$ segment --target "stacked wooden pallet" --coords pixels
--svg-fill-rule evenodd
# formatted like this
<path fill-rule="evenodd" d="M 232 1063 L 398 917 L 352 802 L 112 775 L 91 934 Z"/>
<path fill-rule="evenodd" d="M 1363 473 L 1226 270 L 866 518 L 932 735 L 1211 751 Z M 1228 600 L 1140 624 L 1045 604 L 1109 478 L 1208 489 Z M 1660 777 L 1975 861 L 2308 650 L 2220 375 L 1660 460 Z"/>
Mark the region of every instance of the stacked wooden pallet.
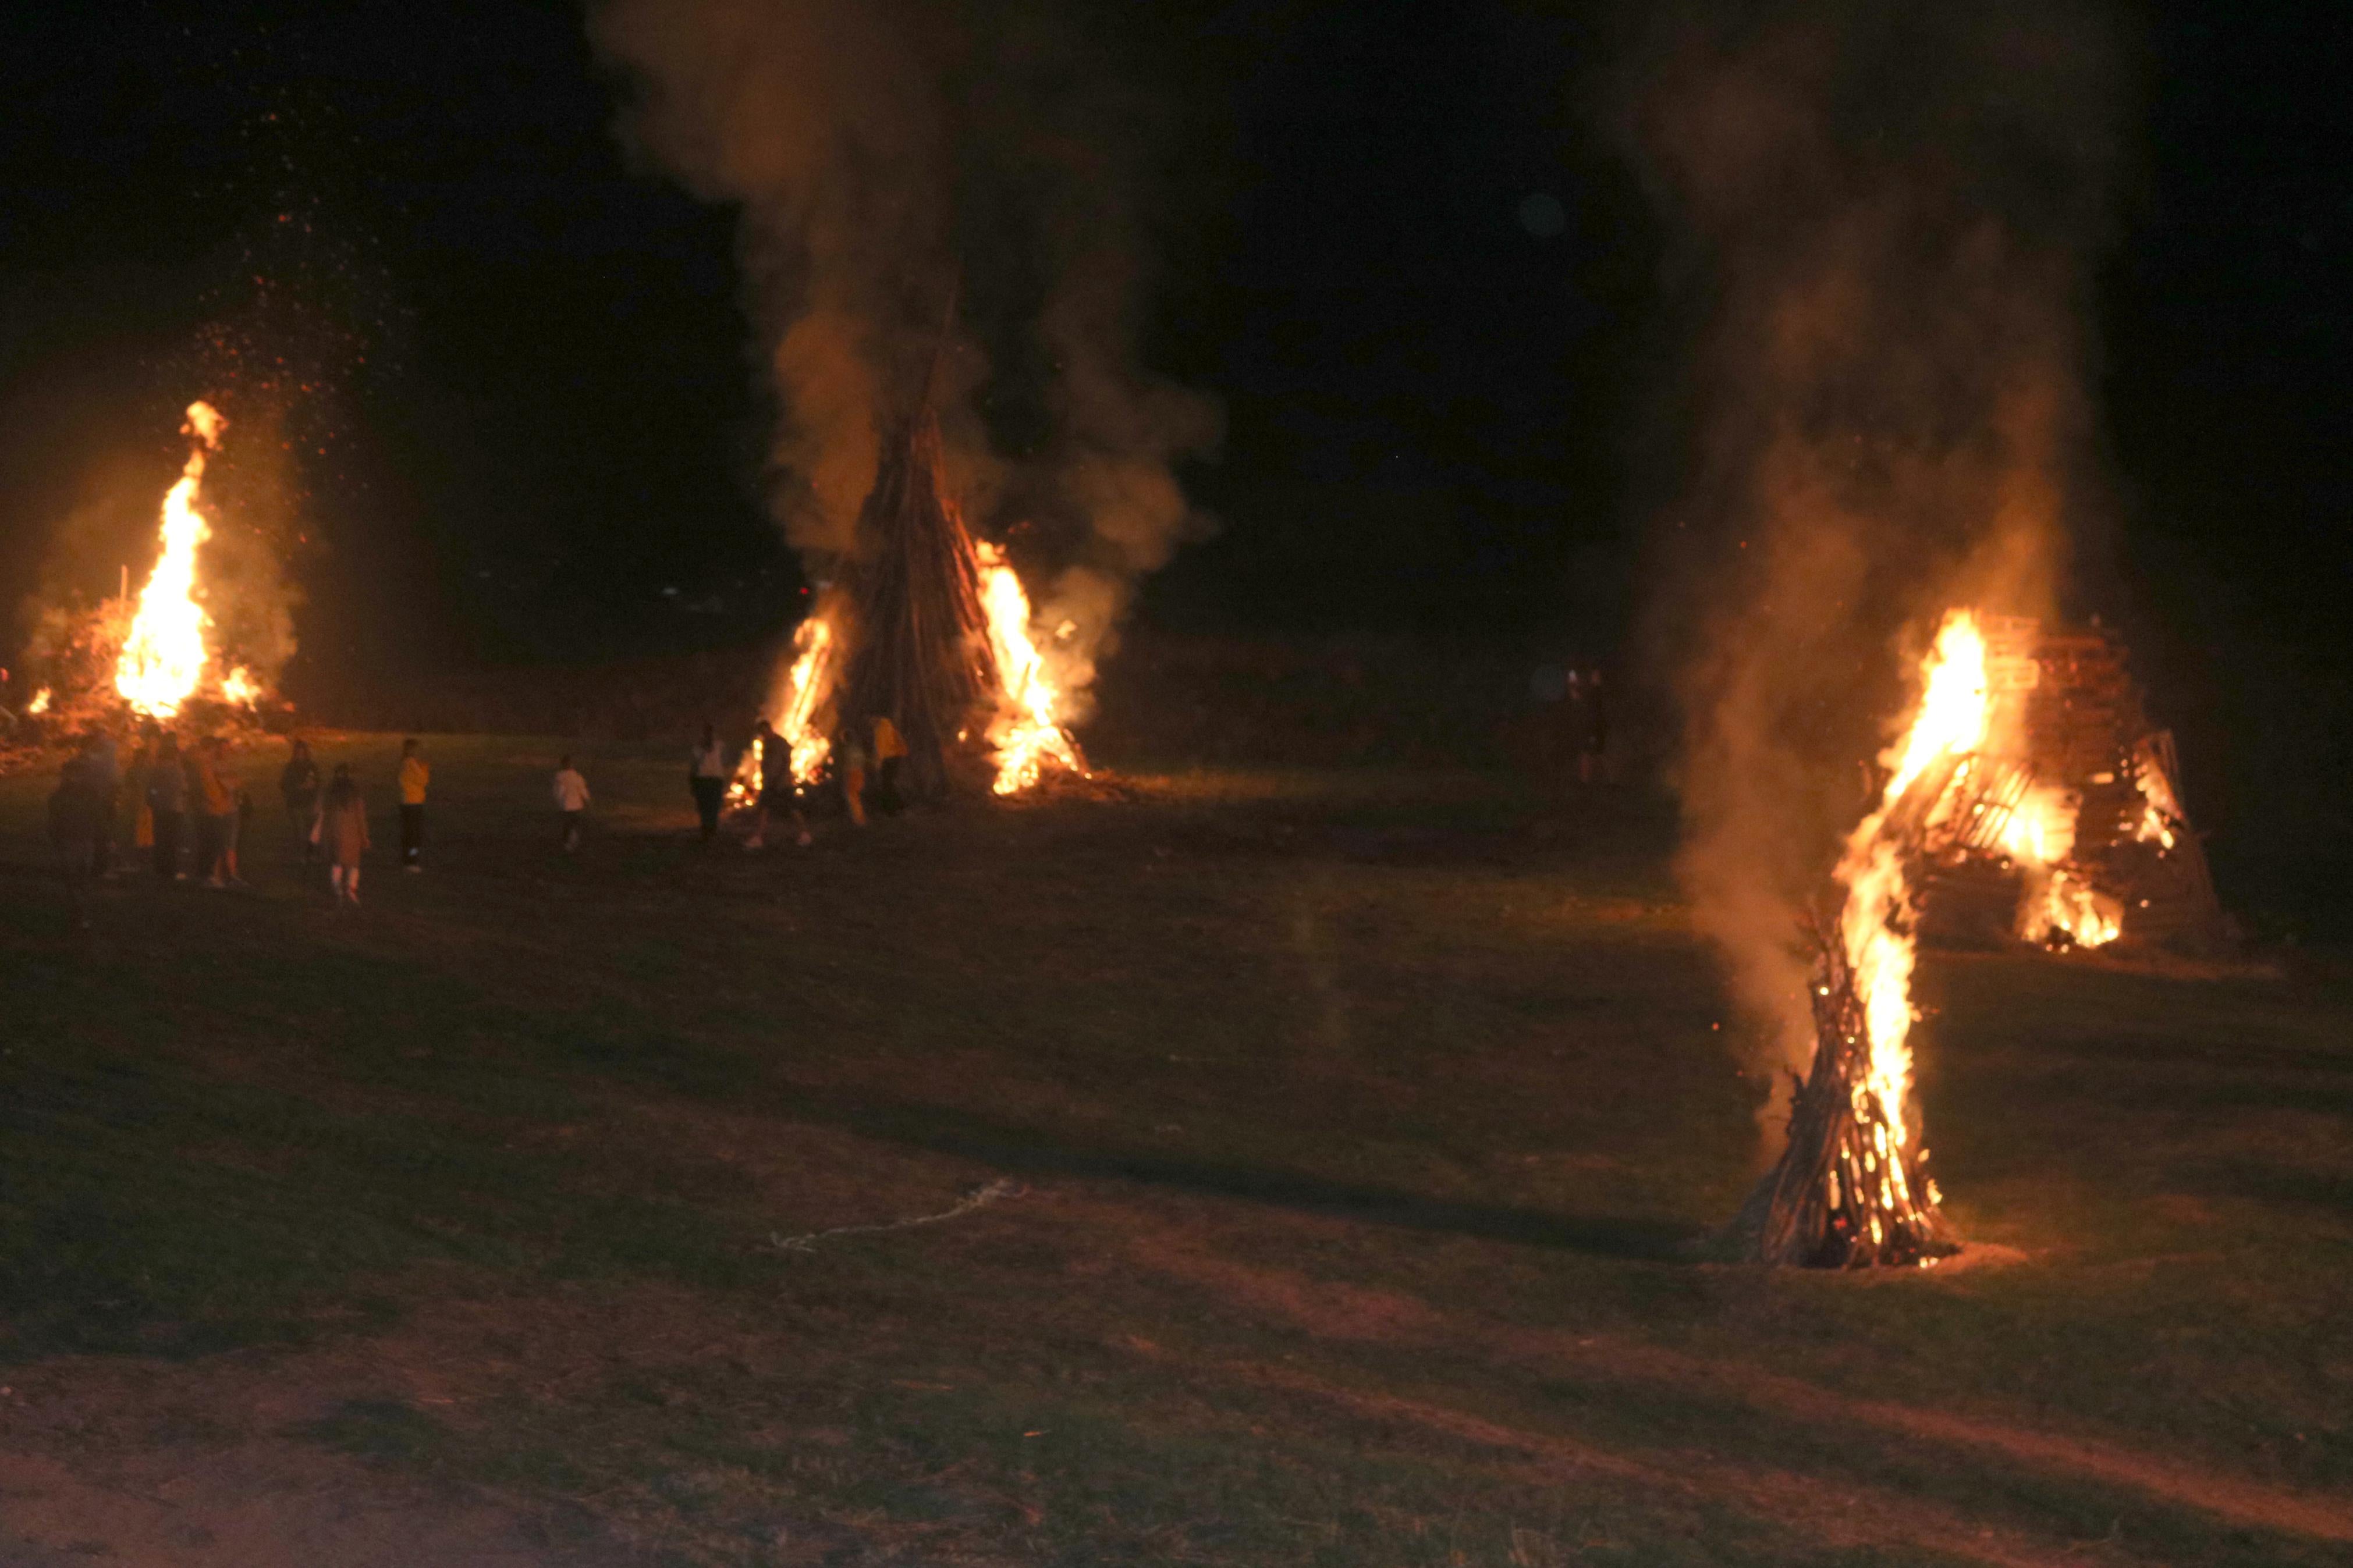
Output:
<path fill-rule="evenodd" d="M 2026 617 L 1989 617 L 1983 624 L 1996 716 L 1987 758 L 1959 779 L 1946 815 L 1954 826 L 1921 873 L 1924 931 L 1945 942 L 1981 944 L 2004 931 L 2002 891 L 2018 886 L 1999 847 L 2005 815 L 2030 784 L 2060 786 L 2076 802 L 2075 837 L 2066 869 L 2122 904 L 2124 942 L 2207 951 L 2223 942 L 2226 929 L 2199 837 L 2181 815 L 2171 736 L 2150 729 L 2120 637 L 2095 621 L 2087 626 L 2054 627 Z"/>

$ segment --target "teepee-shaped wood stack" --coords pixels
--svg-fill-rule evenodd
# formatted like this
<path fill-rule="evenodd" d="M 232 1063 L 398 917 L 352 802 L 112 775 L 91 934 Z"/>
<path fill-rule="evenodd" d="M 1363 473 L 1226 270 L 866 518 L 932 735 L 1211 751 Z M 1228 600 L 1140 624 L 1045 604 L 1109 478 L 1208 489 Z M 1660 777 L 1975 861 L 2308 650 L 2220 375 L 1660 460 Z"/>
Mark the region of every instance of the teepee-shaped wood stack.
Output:
<path fill-rule="evenodd" d="M 987 776 L 980 742 L 997 681 L 978 589 L 978 568 L 971 536 L 944 482 L 941 437 L 936 418 L 926 405 L 887 434 L 873 486 L 859 520 L 860 554 L 853 565 L 843 616 L 849 624 L 836 628 L 850 650 L 835 697 L 836 728 L 869 737 L 874 719 L 890 717 L 908 745 L 900 786 L 912 798 L 938 800 Z"/>

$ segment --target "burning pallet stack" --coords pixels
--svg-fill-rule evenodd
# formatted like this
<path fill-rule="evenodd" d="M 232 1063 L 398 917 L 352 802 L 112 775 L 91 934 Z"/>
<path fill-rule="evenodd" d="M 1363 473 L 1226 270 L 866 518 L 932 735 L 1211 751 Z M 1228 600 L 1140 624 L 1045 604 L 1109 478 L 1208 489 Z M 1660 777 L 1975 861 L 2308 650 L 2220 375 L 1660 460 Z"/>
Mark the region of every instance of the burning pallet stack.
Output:
<path fill-rule="evenodd" d="M 2131 928 L 2143 942 L 2182 942 L 2221 927 L 2197 841 L 2179 814 L 2168 739 L 2148 731 L 2116 641 L 2102 627 L 2054 633 L 2030 620 L 1986 617 L 1958 607 L 1948 612 L 1921 669 L 1920 696 L 1900 740 L 1880 758 L 1886 773 L 1876 805 L 1849 835 L 1812 931 L 1811 1058 L 1794 1092 L 1785 1152 L 1744 1207 L 1734 1231 L 1746 1256 L 1767 1263 L 1843 1268 L 1929 1264 L 1958 1248 L 1942 1218 L 1913 1095 L 1911 979 L 1920 941 L 1936 931 L 1977 930 L 2053 945 L 2105 946 Z"/>
<path fill-rule="evenodd" d="M 2178 765 L 2170 732 L 2150 729 L 2120 640 L 2102 625 L 2058 629 L 2021 616 L 1984 619 L 1988 677 L 2001 742 L 1964 769 L 1921 849 L 1923 929 L 1934 941 L 1993 945 L 2021 934 L 2050 945 L 2099 945 L 2120 939 L 2132 944 L 2207 952 L 2223 942 L 2225 927 L 2200 838 L 2183 816 L 2175 783 Z M 2060 894 L 2100 911 L 2021 931 L 2015 919 L 2025 862 L 2052 858 Z M 2025 817 L 2054 795 L 2073 805 L 2071 840 L 2053 855 L 2021 854 L 2021 840 L 2042 830 Z"/>

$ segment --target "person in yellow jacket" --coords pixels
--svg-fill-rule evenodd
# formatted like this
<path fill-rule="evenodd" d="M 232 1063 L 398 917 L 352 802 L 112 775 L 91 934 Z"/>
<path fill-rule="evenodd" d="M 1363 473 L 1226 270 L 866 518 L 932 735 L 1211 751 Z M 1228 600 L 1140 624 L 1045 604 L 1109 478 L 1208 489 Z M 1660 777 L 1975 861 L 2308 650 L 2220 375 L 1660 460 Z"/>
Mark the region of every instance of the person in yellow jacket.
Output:
<path fill-rule="evenodd" d="M 876 715 L 872 721 L 874 774 L 871 796 L 873 805 L 886 816 L 896 816 L 903 807 L 904 801 L 899 790 L 898 776 L 909 747 L 892 720 L 887 715 Z"/>
<path fill-rule="evenodd" d="M 404 871 L 420 872 L 430 765 L 420 753 L 418 742 L 412 737 L 403 741 L 401 763 L 398 773 L 401 856 Z"/>

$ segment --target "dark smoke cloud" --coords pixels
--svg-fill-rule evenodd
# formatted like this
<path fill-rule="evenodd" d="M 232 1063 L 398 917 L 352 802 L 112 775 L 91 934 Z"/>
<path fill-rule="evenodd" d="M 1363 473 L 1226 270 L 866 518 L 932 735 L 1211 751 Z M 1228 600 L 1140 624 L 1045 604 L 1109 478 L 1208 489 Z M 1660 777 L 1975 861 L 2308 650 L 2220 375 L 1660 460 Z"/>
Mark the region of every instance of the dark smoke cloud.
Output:
<path fill-rule="evenodd" d="M 1216 441 L 1215 408 L 1140 368 L 1137 310 L 1150 273 L 1144 215 L 1159 125 L 1150 98 L 1125 84 L 1115 59 L 1083 24 L 1103 10 L 1044 3 L 956 4 L 942 0 L 607 0 L 591 10 L 591 37 L 629 81 L 628 140 L 702 196 L 742 208 L 742 256 L 779 409 L 773 469 L 775 510 L 796 547 L 822 554 L 854 552 L 856 514 L 875 470 L 880 432 L 916 397 L 936 362 L 944 377 L 938 401 L 955 479 L 973 511 L 997 524 L 1029 523 L 1023 546 L 1059 574 L 1039 612 L 1074 622 L 1069 657 L 1082 667 L 1124 607 L 1136 576 L 1158 566 L 1196 525 L 1170 465 Z M 959 300 L 949 353 L 935 356 L 953 295 Z"/>
<path fill-rule="evenodd" d="M 1954 6 L 1828 0 L 1816 4 L 1681 6 L 1653 23 L 1618 82 L 1613 115 L 1671 230 L 1666 286 L 1685 315 L 1693 347 L 1661 420 L 1662 510 L 1646 644 L 1685 714 L 1679 776 L 1686 826 L 1680 869 L 1704 930 L 1724 953 L 1737 998 L 1771 1041 L 1760 1060 L 1801 1068 L 1812 1048 L 1794 931 L 1864 802 L 1859 766 L 1904 699 L 1901 678 L 1944 606 L 1967 602 L 1996 613 L 2048 614 L 2059 601 L 2076 542 L 2100 532 L 2093 411 L 2085 391 L 2089 266 L 2109 230 L 2122 86 L 2118 39 L 2102 9 L 2064 0 Z"/>

